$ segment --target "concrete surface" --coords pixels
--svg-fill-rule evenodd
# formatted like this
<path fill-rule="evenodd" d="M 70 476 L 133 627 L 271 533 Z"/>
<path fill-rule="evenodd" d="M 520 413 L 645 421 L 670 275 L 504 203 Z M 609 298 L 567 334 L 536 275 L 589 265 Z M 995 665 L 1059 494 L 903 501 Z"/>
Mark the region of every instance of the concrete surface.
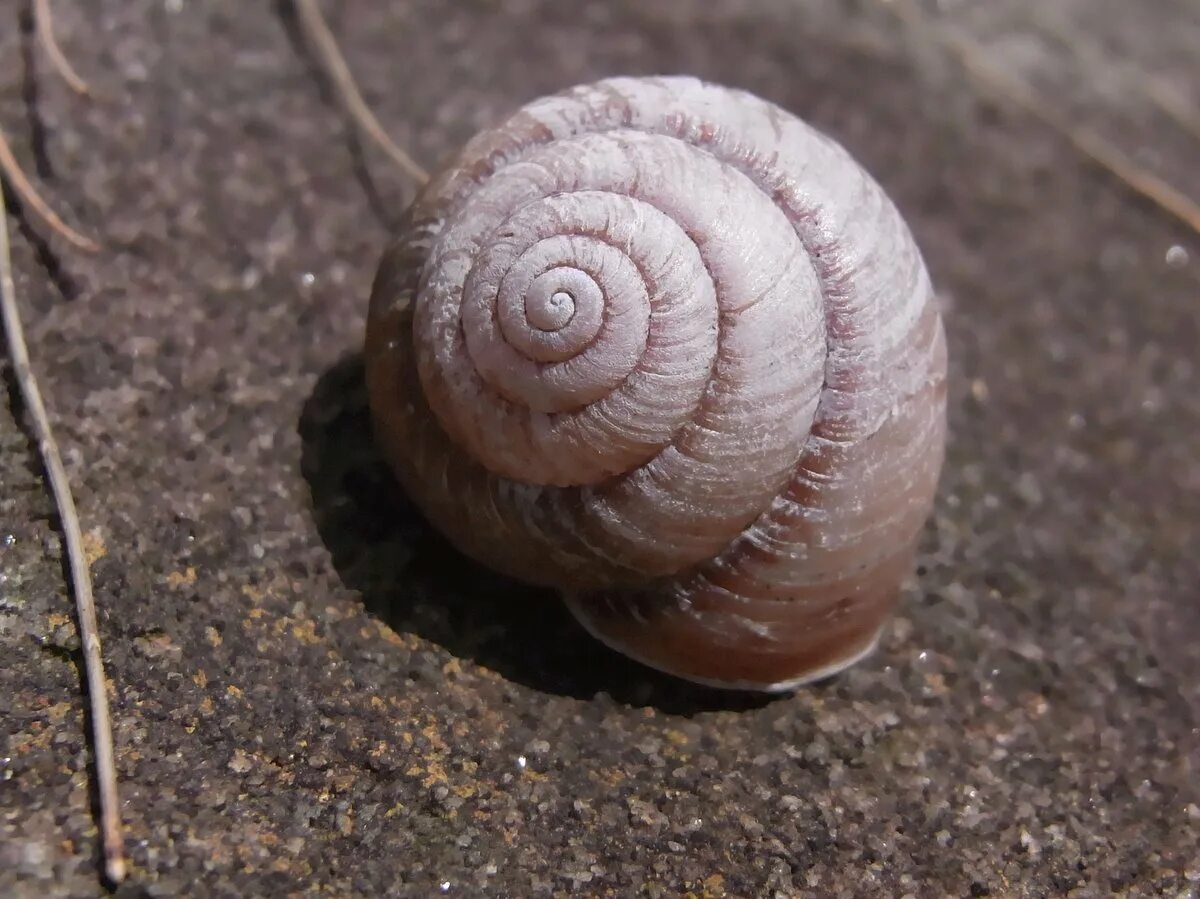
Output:
<path fill-rule="evenodd" d="M 31 345 L 88 532 L 112 691 L 132 879 L 122 895 L 873 896 L 1200 896 L 1200 596 L 1200 395 L 1197 386 L 1200 239 L 1090 163 L 1041 121 L 980 89 L 923 33 L 877 2 L 399 2 L 346 1 L 331 18 L 367 96 L 394 137 L 430 165 L 481 126 L 532 96 L 610 73 L 689 72 L 751 89 L 794 110 L 843 141 L 879 178 L 909 217 L 946 303 L 952 372 L 950 455 L 916 579 L 878 655 L 834 681 L 771 701 L 690 688 L 613 656 L 584 635 L 552 600 L 468 565 L 425 527 L 393 486 L 371 447 L 358 352 L 370 280 L 388 230 L 412 187 L 372 148 L 357 145 L 321 87 L 282 3 L 118 2 L 55 5 L 61 39 L 74 64 L 111 98 L 93 105 L 73 97 L 32 47 L 26 0 L 0 0 L 0 123 L 57 208 L 105 244 L 98 257 L 67 252 L 14 207 L 17 278 Z M 49 500 L 7 368 L 0 420 L 0 894 L 87 897 L 100 889 L 78 647 Z M 1067 43 L 1049 41 L 1035 0 L 942 3 L 928 11 L 1155 171 L 1200 196 L 1199 141 L 1147 100 L 1137 78 L 1149 71 L 1200 105 L 1200 10 L 1184 1 L 1073 0 L 1049 7 L 1069 22 Z"/>

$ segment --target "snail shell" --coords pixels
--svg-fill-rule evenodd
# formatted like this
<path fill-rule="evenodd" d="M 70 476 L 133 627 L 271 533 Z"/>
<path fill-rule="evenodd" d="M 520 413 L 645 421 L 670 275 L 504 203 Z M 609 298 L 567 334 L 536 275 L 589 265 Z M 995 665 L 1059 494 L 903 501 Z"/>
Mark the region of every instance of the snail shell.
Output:
<path fill-rule="evenodd" d="M 560 590 L 578 620 L 601 641 L 651 666 L 700 683 L 775 691 L 832 674 L 872 651 L 911 566 L 916 538 L 931 509 L 945 442 L 945 341 L 927 273 L 909 230 L 880 188 L 837 144 L 783 110 L 751 95 L 687 78 L 614 78 L 527 104 L 499 127 L 479 134 L 419 193 L 381 264 L 371 296 L 365 355 L 371 407 L 381 445 L 403 485 L 433 523 L 465 553 L 507 575 Z"/>

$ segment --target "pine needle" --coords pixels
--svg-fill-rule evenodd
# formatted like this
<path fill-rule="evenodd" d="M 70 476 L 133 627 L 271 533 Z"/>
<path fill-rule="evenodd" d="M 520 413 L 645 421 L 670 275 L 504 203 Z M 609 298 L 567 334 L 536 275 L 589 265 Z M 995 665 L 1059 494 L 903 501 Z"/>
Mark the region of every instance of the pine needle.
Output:
<path fill-rule="evenodd" d="M 92 92 L 89 85 L 74 69 L 58 44 L 54 32 L 50 4 L 50 0 L 35 0 L 35 19 L 39 39 L 53 67 L 74 92 L 84 96 L 90 96 Z"/>
<path fill-rule="evenodd" d="M 82 645 L 92 725 L 94 763 L 100 807 L 100 828 L 106 878 L 114 886 L 124 881 L 127 871 L 115 763 L 114 742 L 98 625 L 88 562 L 83 546 L 82 530 L 68 479 L 30 361 L 15 292 L 3 182 L 0 178 L 0 307 L 8 351 L 22 401 L 28 413 L 62 528 L 69 569 L 69 585 L 75 599 L 77 620 Z M 77 248 L 95 253 L 99 245 L 68 226 L 38 194 L 18 164 L 4 133 L 0 130 L 0 172 L 9 182 L 16 193 L 51 229 Z M 53 66 L 71 89 L 82 95 L 91 95 L 90 87 L 75 71 L 62 52 L 54 36 L 49 0 L 34 0 L 39 39 Z"/>
<path fill-rule="evenodd" d="M 1173 120 L 1176 125 L 1195 139 L 1200 140 L 1200 110 L 1167 81 L 1130 62 L 1113 58 L 1099 43 L 1073 30 L 1071 25 L 1061 18 L 1061 10 L 1053 10 L 1049 7 L 1033 7 L 1030 12 L 1031 18 L 1038 28 L 1067 46 L 1094 70 L 1103 69 L 1116 73 L 1127 84 L 1135 88 L 1160 111 Z"/>
<path fill-rule="evenodd" d="M 98 244 L 68 226 L 39 195 L 21 169 L 1 129 L 0 131 L 0 173 L 7 177 L 16 194 L 29 206 L 31 210 L 55 232 L 77 248 L 89 252 L 96 252 L 99 248 Z"/>
<path fill-rule="evenodd" d="M 917 26 L 933 40 L 954 55 L 969 74 L 999 97 L 1021 107 L 1070 143 L 1077 151 L 1114 176 L 1131 189 L 1200 234 L 1200 203 L 1182 192 L 1164 179 L 1144 167 L 1093 130 L 1072 125 L 1068 116 L 1023 81 L 988 60 L 986 52 L 973 40 L 931 23 L 912 0 L 885 0 L 885 5 L 909 25 Z"/>
<path fill-rule="evenodd" d="M 327 76 L 335 88 L 346 111 L 357 126 L 375 141 L 384 152 L 405 172 L 417 182 L 423 184 L 428 180 L 428 173 L 405 151 L 392 141 L 362 97 L 354 78 L 315 0 L 293 0 L 301 28 L 316 54 Z"/>
<path fill-rule="evenodd" d="M 125 878 L 126 867 L 114 757 L 112 729 L 91 580 L 79 520 L 69 483 L 30 362 L 17 304 L 2 183 L 0 185 L 0 305 L 9 354 L 22 400 L 31 420 L 39 451 L 53 495 L 63 531 L 82 644 L 93 731 L 93 747 L 100 805 L 101 831 L 107 877 L 115 885 Z"/>

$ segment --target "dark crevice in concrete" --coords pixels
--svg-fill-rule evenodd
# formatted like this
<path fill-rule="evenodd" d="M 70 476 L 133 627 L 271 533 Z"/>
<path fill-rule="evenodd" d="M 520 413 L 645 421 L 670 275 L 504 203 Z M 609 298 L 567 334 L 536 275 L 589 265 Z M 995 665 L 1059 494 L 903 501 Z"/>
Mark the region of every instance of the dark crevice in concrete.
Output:
<path fill-rule="evenodd" d="M 41 87 L 37 62 L 37 43 L 32 0 L 27 0 L 19 14 L 19 21 L 22 71 L 21 94 L 30 135 L 29 143 L 37 177 L 44 181 L 54 180 L 55 175 L 47 147 L 47 129 L 41 113 L 40 102 Z"/>
<path fill-rule="evenodd" d="M 29 134 L 28 143 L 34 175 L 43 182 L 53 181 L 57 178 L 48 149 L 48 131 L 41 110 L 41 82 L 38 71 L 38 47 L 32 0 L 26 0 L 18 14 L 22 66 L 21 95 Z M 10 188 L 5 193 L 8 209 L 17 220 L 19 233 L 33 246 L 38 262 L 64 299 L 73 299 L 77 294 L 77 287 L 66 271 L 59 256 L 50 243 L 31 224 L 22 204 Z"/>
<path fill-rule="evenodd" d="M 37 230 L 25 210 L 24 205 L 11 189 L 6 189 L 4 194 L 7 207 L 7 213 L 11 214 L 17 223 L 18 232 L 32 247 L 38 264 L 64 300 L 70 301 L 78 297 L 78 287 L 74 279 L 66 269 L 61 258 L 50 242 Z"/>

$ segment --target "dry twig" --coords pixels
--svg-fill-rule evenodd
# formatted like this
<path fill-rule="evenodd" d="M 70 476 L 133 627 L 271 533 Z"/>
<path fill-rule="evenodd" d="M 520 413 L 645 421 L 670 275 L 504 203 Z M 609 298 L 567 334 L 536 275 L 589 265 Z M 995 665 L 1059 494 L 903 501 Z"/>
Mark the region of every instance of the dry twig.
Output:
<path fill-rule="evenodd" d="M 316 53 L 322 66 L 336 89 L 347 112 L 358 127 L 369 135 L 396 164 L 419 184 L 428 180 L 428 174 L 409 154 L 392 141 L 363 99 L 346 62 L 339 49 L 335 38 L 324 19 L 315 0 L 293 0 L 298 19 L 307 39 Z"/>

